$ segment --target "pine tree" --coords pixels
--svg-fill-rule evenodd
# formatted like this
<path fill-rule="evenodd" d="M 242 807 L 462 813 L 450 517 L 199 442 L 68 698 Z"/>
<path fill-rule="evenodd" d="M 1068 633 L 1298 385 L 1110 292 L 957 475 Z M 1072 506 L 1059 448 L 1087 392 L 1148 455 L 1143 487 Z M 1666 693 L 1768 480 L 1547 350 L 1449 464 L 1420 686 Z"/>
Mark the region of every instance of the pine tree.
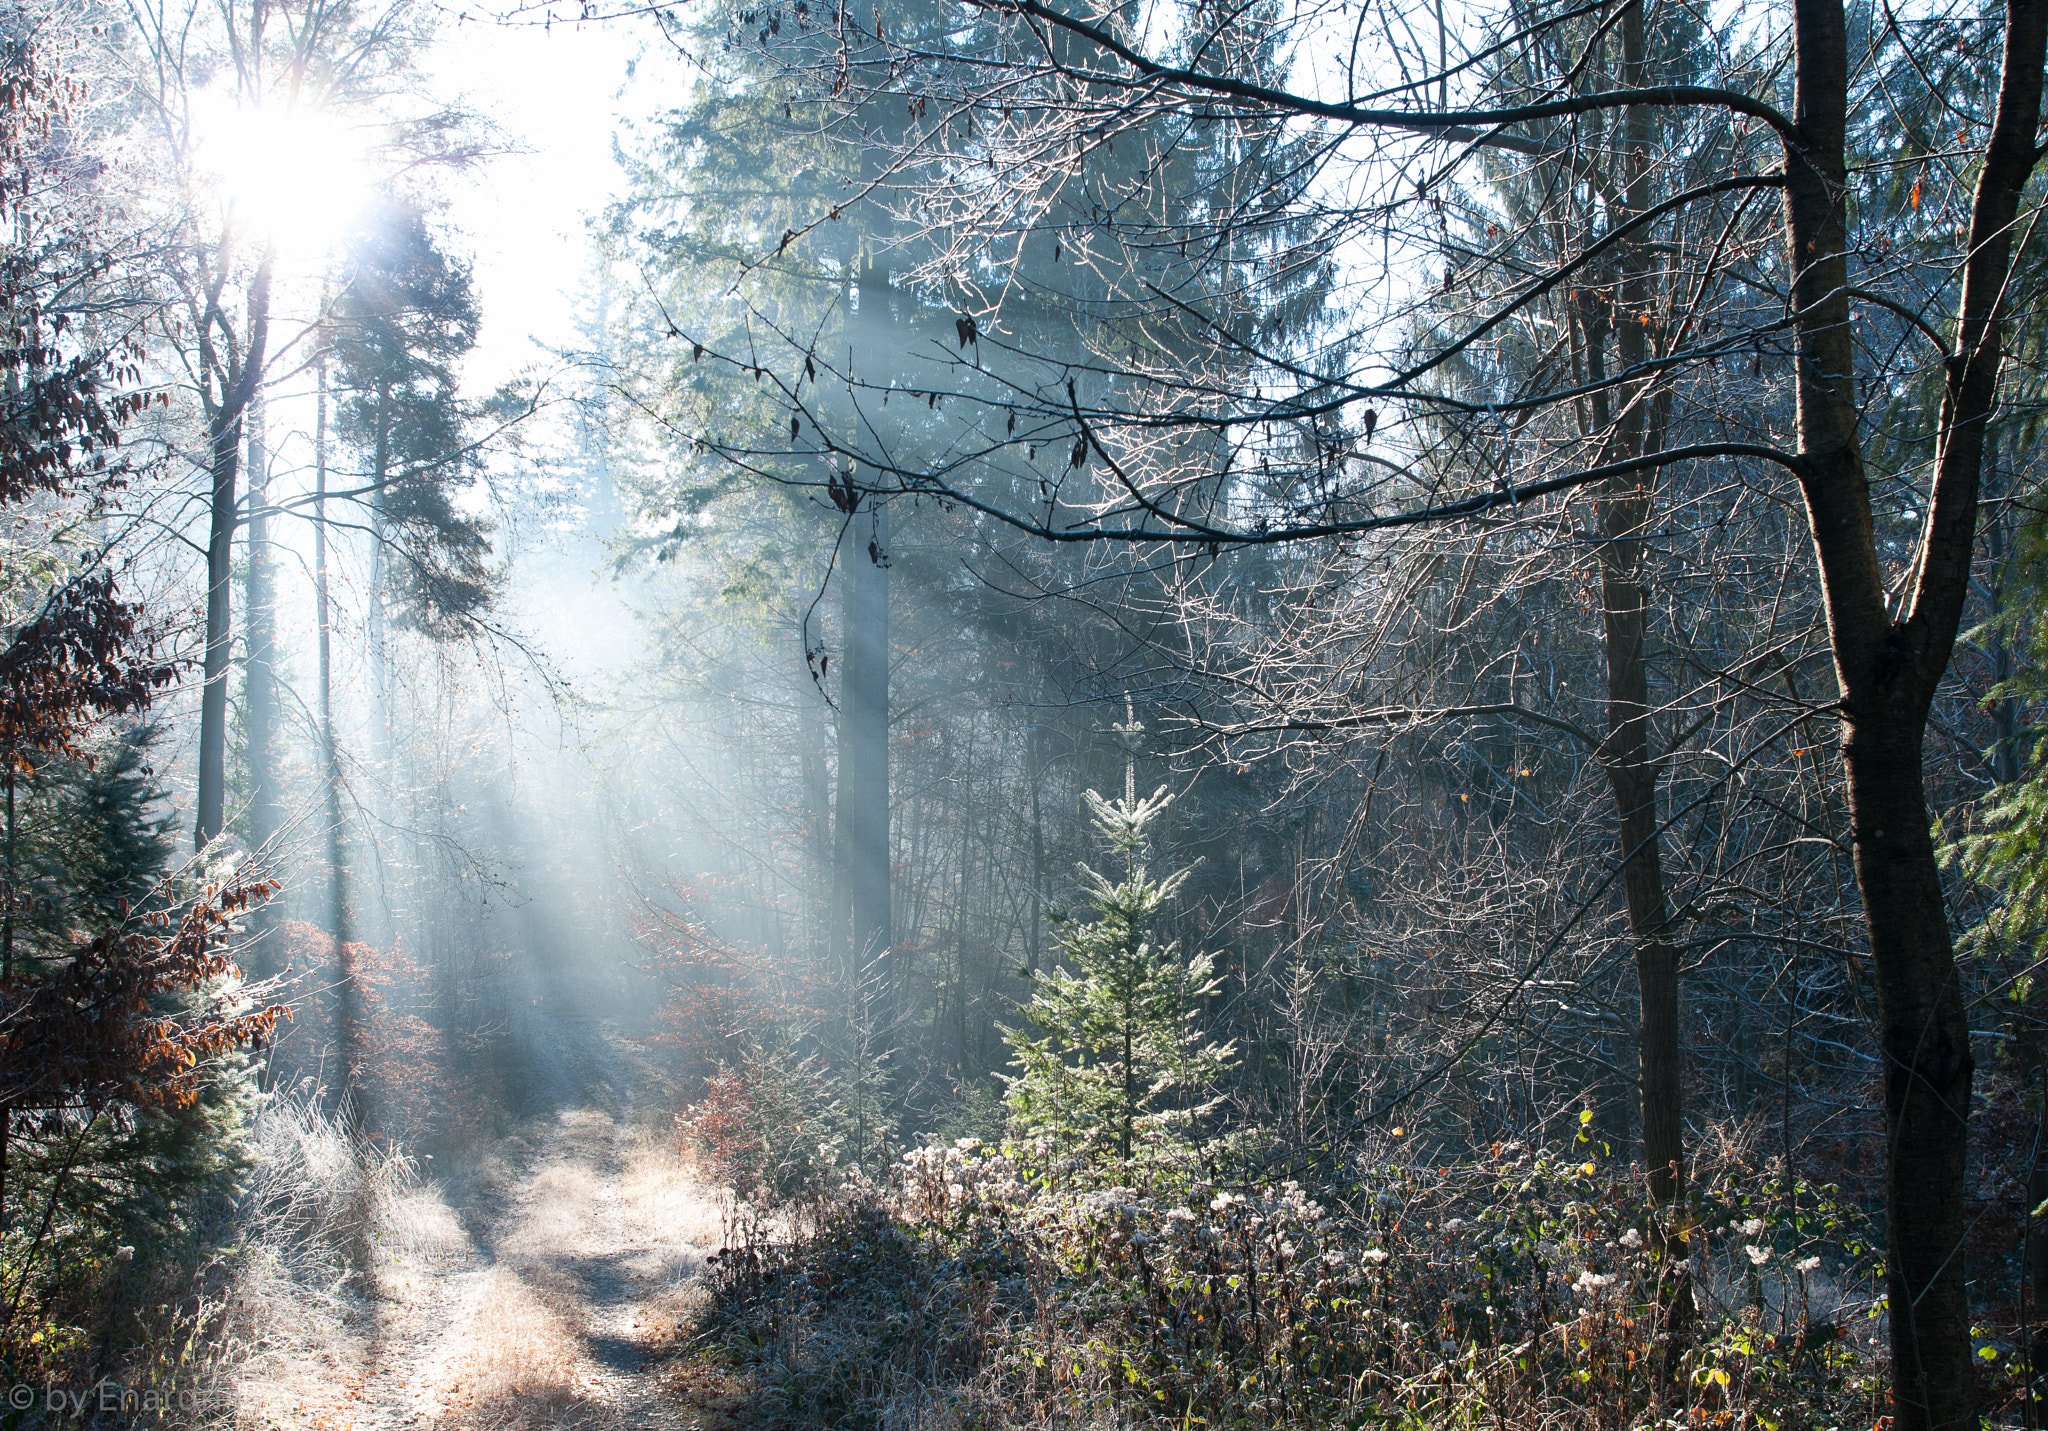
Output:
<path fill-rule="evenodd" d="M 1221 1103 L 1214 1086 L 1236 1060 L 1232 1046 L 1208 1041 L 1197 1027 L 1199 1001 L 1217 988 L 1208 954 L 1181 959 L 1179 943 L 1156 944 L 1151 929 L 1192 871 L 1192 866 L 1155 880 L 1144 863 L 1151 825 L 1173 800 L 1164 787 L 1141 801 L 1128 770 L 1124 797 L 1111 802 L 1092 790 L 1084 794 L 1092 825 L 1124 868 L 1119 880 L 1079 867 L 1096 917 L 1089 923 L 1062 922 L 1055 936 L 1061 967 L 1033 975 L 1033 995 L 1022 1011 L 1031 1029 L 1002 1029 L 1021 1073 L 1007 1078 L 1011 1131 L 1027 1144 L 1048 1139 L 1059 1157 L 1080 1156 L 1095 1168 L 1112 1159 L 1121 1171 L 1135 1161 L 1171 1164 L 1193 1151 L 1200 1123 Z"/>
<path fill-rule="evenodd" d="M 469 268 L 444 252 L 419 206 L 396 197 L 368 212 L 347 238 L 347 279 L 334 301 L 329 349 L 338 378 L 337 431 L 365 461 L 378 573 L 370 618 L 374 642 L 380 641 L 385 613 L 436 640 L 467 635 L 496 594 L 497 574 L 490 566 L 490 523 L 461 506 L 461 497 L 477 475 L 479 459 L 467 409 L 458 396 L 458 366 L 476 343 L 480 315 Z"/>
<path fill-rule="evenodd" d="M 97 936 L 126 922 L 125 909 L 143 909 L 161 894 L 171 857 L 170 813 L 150 763 L 162 727 L 149 720 L 129 728 L 104 731 L 69 754 L 49 758 L 19 785 L 18 851 L 20 875 L 19 952 L 34 960 L 68 958 L 79 938 Z"/>

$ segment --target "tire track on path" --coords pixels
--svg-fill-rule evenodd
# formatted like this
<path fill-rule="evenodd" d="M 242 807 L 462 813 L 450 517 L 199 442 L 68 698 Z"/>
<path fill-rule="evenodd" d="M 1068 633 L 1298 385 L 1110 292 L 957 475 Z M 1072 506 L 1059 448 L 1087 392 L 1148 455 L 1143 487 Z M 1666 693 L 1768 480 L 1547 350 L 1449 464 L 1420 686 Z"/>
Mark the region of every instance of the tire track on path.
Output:
<path fill-rule="evenodd" d="M 277 1397 L 244 1397 L 244 1407 L 266 1406 L 247 1426 L 304 1428 L 308 1431 L 509 1431 L 526 1427 L 683 1428 L 697 1423 L 690 1407 L 661 1389 L 662 1355 L 674 1344 L 694 1278 L 721 1233 L 717 1195 L 691 1178 L 665 1140 L 636 1125 L 629 1070 L 605 1043 L 593 1040 L 571 1050 L 580 1093 L 600 1082 L 613 1097 L 558 1109 L 508 1190 L 492 1196 L 488 1181 L 465 1192 L 460 1178 L 414 1195 L 438 1203 L 418 1220 L 447 1229 L 458 1216 L 469 1231 L 426 1252 L 409 1247 L 375 1269 L 378 1296 L 361 1299 L 346 1322 L 345 1346 L 330 1349 L 324 1366 L 301 1367 L 294 1407 L 280 1408 Z"/>

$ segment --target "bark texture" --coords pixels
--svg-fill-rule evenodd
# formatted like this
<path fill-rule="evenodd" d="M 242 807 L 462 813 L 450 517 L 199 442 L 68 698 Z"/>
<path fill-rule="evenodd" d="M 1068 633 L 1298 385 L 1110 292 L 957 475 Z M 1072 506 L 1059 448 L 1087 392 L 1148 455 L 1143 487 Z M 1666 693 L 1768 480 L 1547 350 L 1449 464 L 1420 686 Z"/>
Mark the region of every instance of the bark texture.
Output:
<path fill-rule="evenodd" d="M 1887 1129 L 1888 1282 L 1896 1431 L 1967 1427 L 1977 1423 L 1963 1250 L 1968 1109 L 1974 1067 L 1924 790 L 1922 749 L 1930 703 L 1949 660 L 1969 588 L 1985 431 L 1994 403 L 2002 347 L 1997 303 L 2008 277 L 2020 192 L 2035 164 L 2044 46 L 2045 0 L 2008 0 L 1999 105 L 1975 195 L 1955 341 L 1950 352 L 1932 496 L 1919 550 L 1894 617 L 1877 548 L 1855 400 L 1845 205 L 1849 39 L 1841 0 L 1795 0 L 1795 132 L 1786 145 L 1786 221 L 1793 289 L 1801 474 L 1836 663 L 1856 877 L 1865 904 L 1879 1004 Z"/>

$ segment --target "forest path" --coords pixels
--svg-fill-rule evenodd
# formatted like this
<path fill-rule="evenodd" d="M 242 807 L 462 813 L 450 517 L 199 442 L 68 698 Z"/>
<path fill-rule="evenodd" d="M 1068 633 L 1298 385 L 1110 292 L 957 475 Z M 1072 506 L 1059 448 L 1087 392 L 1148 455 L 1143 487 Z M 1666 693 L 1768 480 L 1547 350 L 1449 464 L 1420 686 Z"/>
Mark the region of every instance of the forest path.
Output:
<path fill-rule="evenodd" d="M 330 1336 L 287 1377 L 244 1389 L 242 1425 L 317 1431 L 386 1431 L 391 1428 L 503 1431 L 524 1427 L 681 1428 L 702 1425 L 702 1407 L 662 1389 L 662 1355 L 675 1345 L 694 1277 L 722 1232 L 716 1193 L 693 1180 L 668 1143 L 634 1124 L 632 1098 L 621 1095 L 615 1109 L 589 1105 L 558 1109 L 517 1165 L 485 1158 L 475 1170 L 411 1194 L 416 1206 L 397 1209 L 394 1253 L 379 1248 L 376 1297 L 359 1299 Z"/>

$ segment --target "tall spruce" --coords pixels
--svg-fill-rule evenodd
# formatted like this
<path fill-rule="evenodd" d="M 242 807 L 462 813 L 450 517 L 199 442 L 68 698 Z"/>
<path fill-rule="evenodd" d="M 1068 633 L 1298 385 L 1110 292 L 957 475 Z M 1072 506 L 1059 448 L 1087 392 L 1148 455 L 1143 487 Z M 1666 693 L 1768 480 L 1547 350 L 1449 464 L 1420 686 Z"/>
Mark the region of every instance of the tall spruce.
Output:
<path fill-rule="evenodd" d="M 395 194 L 363 213 L 343 245 L 343 266 L 327 317 L 318 360 L 316 501 L 323 529 L 316 561 L 329 857 L 328 917 L 336 939 L 337 1028 L 348 1090 L 358 1088 L 363 1070 L 365 999 L 356 962 L 359 916 L 349 906 L 345 885 L 339 750 L 332 717 L 332 594 L 329 588 L 327 513 L 339 499 L 368 508 L 372 575 L 367 600 L 374 754 L 387 769 L 396 746 L 395 680 L 388 640 L 394 624 L 442 641 L 470 634 L 498 591 L 487 518 L 461 507 L 461 499 L 480 469 L 468 409 L 458 395 L 459 362 L 476 344 L 479 312 L 469 269 L 442 248 L 421 207 Z M 356 457 L 356 469 L 337 492 L 327 440 L 330 403 L 334 435 Z M 361 1105 L 352 1098 L 344 1106 L 360 1117 Z"/>

